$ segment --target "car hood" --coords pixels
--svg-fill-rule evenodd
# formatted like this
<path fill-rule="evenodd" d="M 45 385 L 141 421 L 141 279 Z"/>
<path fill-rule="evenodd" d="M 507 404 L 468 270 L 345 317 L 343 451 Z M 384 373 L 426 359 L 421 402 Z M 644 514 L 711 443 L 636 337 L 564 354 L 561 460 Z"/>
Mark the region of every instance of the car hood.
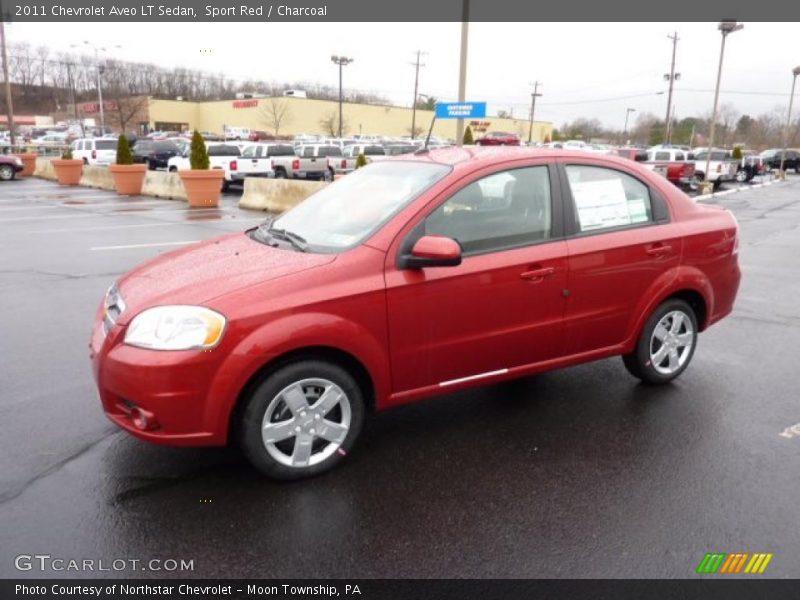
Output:
<path fill-rule="evenodd" d="M 253 240 L 245 233 L 238 233 L 201 242 L 164 255 L 145 263 L 124 275 L 117 283 L 126 308 L 119 321 L 123 324 L 142 310 L 156 305 L 173 304 L 206 305 L 214 299 L 243 288 L 283 277 L 334 262 L 336 255 L 306 253 L 267 246 Z"/>

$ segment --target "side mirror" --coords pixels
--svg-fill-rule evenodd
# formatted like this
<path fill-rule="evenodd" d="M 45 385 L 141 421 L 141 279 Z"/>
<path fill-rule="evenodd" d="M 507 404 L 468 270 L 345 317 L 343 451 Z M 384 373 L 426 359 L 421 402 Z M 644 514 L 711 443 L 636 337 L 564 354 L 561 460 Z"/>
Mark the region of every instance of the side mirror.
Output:
<path fill-rule="evenodd" d="M 456 240 L 441 236 L 426 235 L 417 240 L 411 250 L 411 255 L 401 256 L 399 267 L 417 269 L 427 267 L 456 266 L 462 263 L 461 247 Z"/>

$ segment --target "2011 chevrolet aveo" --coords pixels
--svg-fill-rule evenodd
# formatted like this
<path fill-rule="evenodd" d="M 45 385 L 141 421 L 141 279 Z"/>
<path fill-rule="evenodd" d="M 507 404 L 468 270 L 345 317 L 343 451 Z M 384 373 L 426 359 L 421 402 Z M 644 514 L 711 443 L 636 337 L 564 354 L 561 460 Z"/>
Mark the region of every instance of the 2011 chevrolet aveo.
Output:
<path fill-rule="evenodd" d="M 737 222 L 727 210 L 695 203 L 665 179 L 631 161 L 586 153 L 518 148 L 452 149 L 420 153 L 372 164 L 328 186 L 283 215 L 249 231 L 209 240 L 155 259 L 126 274 L 109 289 L 98 310 L 90 345 L 94 373 L 105 412 L 118 426 L 146 441 L 182 446 L 223 445 L 235 439 L 255 466 L 269 476 L 290 479 L 321 473 L 343 460 L 358 437 L 367 408 L 383 409 L 437 394 L 621 354 L 629 372 L 648 383 L 665 383 L 682 374 L 693 357 L 699 333 L 731 312 L 739 283 Z"/>

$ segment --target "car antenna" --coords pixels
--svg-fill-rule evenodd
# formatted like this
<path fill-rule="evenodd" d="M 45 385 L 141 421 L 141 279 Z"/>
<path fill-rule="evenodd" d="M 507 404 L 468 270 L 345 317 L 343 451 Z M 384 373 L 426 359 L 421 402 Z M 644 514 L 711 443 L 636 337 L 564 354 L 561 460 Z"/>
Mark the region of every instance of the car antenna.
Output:
<path fill-rule="evenodd" d="M 434 113 L 429 129 L 429 131 L 426 137 L 425 143 L 423 147 L 415 152 L 415 154 L 424 154 L 429 152 L 428 146 L 432 132 L 436 119 L 436 114 Z"/>

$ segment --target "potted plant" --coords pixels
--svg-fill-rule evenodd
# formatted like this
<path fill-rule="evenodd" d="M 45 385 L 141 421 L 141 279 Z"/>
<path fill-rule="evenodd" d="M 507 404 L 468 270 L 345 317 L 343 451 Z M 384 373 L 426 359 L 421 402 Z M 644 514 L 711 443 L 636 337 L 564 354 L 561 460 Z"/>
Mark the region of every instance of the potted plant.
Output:
<path fill-rule="evenodd" d="M 82 176 L 83 161 L 79 159 L 73 159 L 72 149 L 68 147 L 62 152 L 61 159 L 53 159 L 51 162 L 55 170 L 58 183 L 62 185 L 78 185 Z"/>
<path fill-rule="evenodd" d="M 20 152 L 12 153 L 12 155 L 21 158 L 23 165 L 23 169 L 19 174 L 20 176 L 27 177 L 32 176 L 35 170 L 36 164 L 36 160 L 39 155 L 35 152 L 30 151 L 24 152 Z M 29 148 L 25 148 L 22 150 L 32 150 Z"/>
<path fill-rule="evenodd" d="M 188 202 L 191 207 L 214 207 L 218 206 L 224 178 L 224 171 L 220 169 L 209 169 L 210 161 L 204 140 L 201 134 L 195 129 L 192 137 L 190 149 L 190 170 L 182 170 L 178 171 L 186 191 Z"/>
<path fill-rule="evenodd" d="M 140 195 L 148 165 L 142 164 L 134 164 L 134 158 L 127 138 L 123 133 L 118 139 L 116 159 L 116 164 L 109 165 L 109 170 L 113 177 L 116 190 L 119 195 L 134 196 Z"/>

